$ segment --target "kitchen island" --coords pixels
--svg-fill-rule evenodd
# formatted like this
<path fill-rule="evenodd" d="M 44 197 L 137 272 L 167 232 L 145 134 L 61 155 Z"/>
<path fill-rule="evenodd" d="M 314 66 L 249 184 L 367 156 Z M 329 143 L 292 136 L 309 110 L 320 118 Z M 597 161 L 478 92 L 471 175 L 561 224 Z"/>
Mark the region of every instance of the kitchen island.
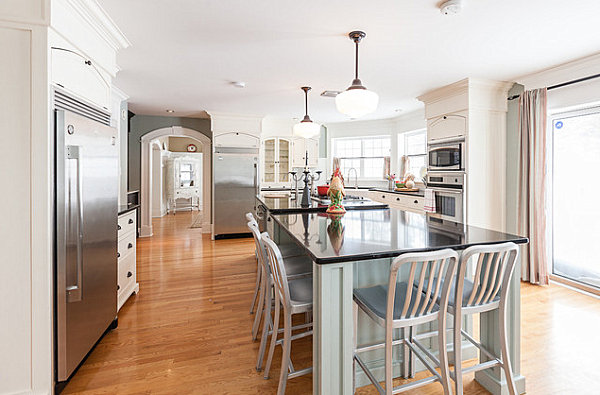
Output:
<path fill-rule="evenodd" d="M 428 251 L 450 248 L 461 251 L 469 246 L 507 242 L 523 244 L 528 242 L 526 238 L 471 226 L 444 221 L 419 214 L 393 209 L 350 210 L 342 217 L 337 219 L 324 213 L 306 211 L 297 213 L 270 214 L 274 225 L 268 232 L 277 243 L 296 242 L 313 259 L 313 317 L 314 321 L 313 344 L 313 394 L 351 394 L 353 379 L 352 369 L 353 347 L 353 308 L 352 295 L 353 289 L 388 283 L 390 261 L 401 253 Z M 515 379 L 520 393 L 525 391 L 525 379 L 520 374 L 520 304 L 519 276 L 514 275 L 509 292 L 508 311 L 509 344 Z M 498 324 L 497 312 L 480 314 L 480 330 L 482 345 L 499 353 Z M 384 331 L 359 314 L 357 340 L 359 345 L 369 344 L 383 340 Z M 476 379 L 493 394 L 507 393 L 505 381 L 496 370 L 476 372 Z M 383 350 L 375 350 L 365 355 L 365 359 L 378 379 L 383 380 Z M 356 379 L 358 387 L 369 382 L 359 368 Z M 465 359 L 475 357 L 474 352 L 465 351 Z M 437 352 L 434 340 L 429 346 L 433 354 Z M 399 376 L 400 365 L 394 366 L 395 376 Z M 431 330 L 427 328 L 417 328 L 417 333 Z"/>

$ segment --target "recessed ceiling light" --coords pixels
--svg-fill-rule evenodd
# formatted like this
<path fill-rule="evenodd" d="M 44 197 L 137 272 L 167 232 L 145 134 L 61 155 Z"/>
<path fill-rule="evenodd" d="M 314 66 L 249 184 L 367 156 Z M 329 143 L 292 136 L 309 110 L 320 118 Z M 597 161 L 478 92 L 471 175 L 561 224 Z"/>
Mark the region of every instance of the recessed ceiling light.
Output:
<path fill-rule="evenodd" d="M 174 113 L 175 111 L 176 110 L 168 109 L 165 111 L 168 113 Z"/>
<path fill-rule="evenodd" d="M 231 83 L 234 87 L 241 88 L 245 88 L 246 84 L 245 82 L 241 81 L 235 81 Z"/>
<path fill-rule="evenodd" d="M 396 113 L 402 112 L 404 110 L 402 108 L 398 108 L 394 110 Z"/>

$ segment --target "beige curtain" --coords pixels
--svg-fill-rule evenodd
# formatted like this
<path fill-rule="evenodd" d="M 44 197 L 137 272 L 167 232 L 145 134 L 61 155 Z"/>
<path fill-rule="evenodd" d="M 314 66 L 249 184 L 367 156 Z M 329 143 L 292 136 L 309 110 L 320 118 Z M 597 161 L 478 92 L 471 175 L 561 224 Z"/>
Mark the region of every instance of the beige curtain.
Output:
<path fill-rule="evenodd" d="M 400 160 L 400 167 L 399 176 L 402 180 L 405 177 L 410 168 L 410 159 L 407 155 L 403 155 Z"/>
<path fill-rule="evenodd" d="M 524 92 L 519 99 L 519 159 L 518 174 L 519 178 L 518 187 L 518 229 L 520 234 L 528 237 L 530 241 L 524 249 L 524 253 L 521 259 L 521 278 L 534 284 L 548 285 L 549 276 L 547 268 L 547 240 L 546 236 L 547 216 L 546 182 L 547 160 L 547 133 L 546 129 L 547 111 L 547 92 L 544 88 Z"/>

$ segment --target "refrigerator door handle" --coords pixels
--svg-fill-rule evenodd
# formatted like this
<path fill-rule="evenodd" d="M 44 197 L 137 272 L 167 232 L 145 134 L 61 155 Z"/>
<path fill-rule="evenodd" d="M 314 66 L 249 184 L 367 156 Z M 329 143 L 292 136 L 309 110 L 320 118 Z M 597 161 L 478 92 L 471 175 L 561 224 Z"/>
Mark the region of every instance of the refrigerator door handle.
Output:
<path fill-rule="evenodd" d="M 80 147 L 78 146 L 71 145 L 67 147 L 67 159 L 75 160 L 77 164 L 76 170 L 77 172 L 77 181 L 76 185 L 77 195 L 77 222 L 76 269 L 76 285 L 71 285 L 66 287 L 67 295 L 67 302 L 77 302 L 82 300 L 82 287 L 83 283 L 82 279 L 83 267 L 83 231 L 82 227 L 83 221 L 83 197 L 82 180 L 83 178 L 81 160 Z"/>
<path fill-rule="evenodd" d="M 258 168 L 257 163 L 254 163 L 254 188 L 257 195 L 258 193 Z"/>

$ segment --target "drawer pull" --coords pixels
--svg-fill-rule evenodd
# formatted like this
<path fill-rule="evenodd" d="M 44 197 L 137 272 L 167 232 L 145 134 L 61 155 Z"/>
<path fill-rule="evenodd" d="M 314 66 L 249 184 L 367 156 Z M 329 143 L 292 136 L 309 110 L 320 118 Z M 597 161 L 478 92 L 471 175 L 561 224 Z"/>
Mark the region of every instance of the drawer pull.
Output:
<path fill-rule="evenodd" d="M 130 218 L 128 222 L 128 224 L 133 224 L 133 219 Z"/>
<path fill-rule="evenodd" d="M 127 274 L 127 278 L 133 277 L 131 276 L 133 275 L 131 271 L 128 271 Z"/>
<path fill-rule="evenodd" d="M 414 203 L 417 204 L 418 204 L 418 200 L 414 200 Z"/>
<path fill-rule="evenodd" d="M 117 256 L 119 259 L 121 255 L 120 256 L 120 252 L 119 253 L 118 251 Z"/>
<path fill-rule="evenodd" d="M 128 243 L 128 244 L 127 248 L 130 249 L 134 246 L 133 245 L 132 243 Z"/>
<path fill-rule="evenodd" d="M 120 285 L 117 285 L 117 291 L 121 290 L 120 289 Z"/>
<path fill-rule="evenodd" d="M 399 199 L 401 198 L 396 198 L 397 201 L 401 200 Z"/>
<path fill-rule="evenodd" d="M 382 198 L 385 198 L 385 195 L 382 195 Z"/>
<path fill-rule="evenodd" d="M 119 224 L 118 226 L 118 230 L 121 230 L 122 228 Z"/>

